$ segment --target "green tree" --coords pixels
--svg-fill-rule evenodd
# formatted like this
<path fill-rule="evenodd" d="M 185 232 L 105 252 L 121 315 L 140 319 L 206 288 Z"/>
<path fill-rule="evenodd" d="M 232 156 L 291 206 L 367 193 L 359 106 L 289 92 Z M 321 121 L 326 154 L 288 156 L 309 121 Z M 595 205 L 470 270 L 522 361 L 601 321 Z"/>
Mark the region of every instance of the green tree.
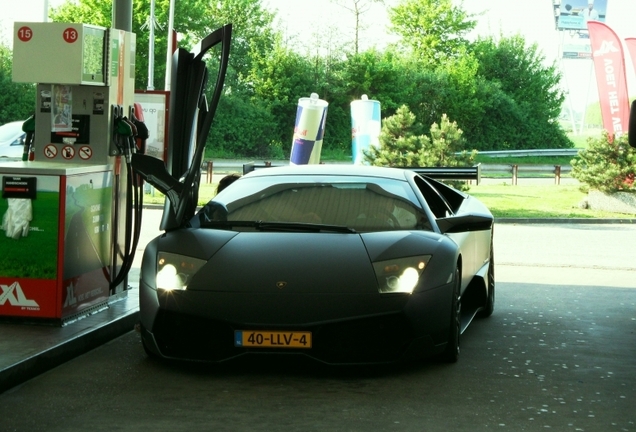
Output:
<path fill-rule="evenodd" d="M 12 75 L 12 51 L 6 46 L 0 43 L 0 125 L 11 121 L 24 120 L 33 114 L 35 110 L 36 91 L 34 83 L 19 83 L 13 82 Z"/>
<path fill-rule="evenodd" d="M 245 86 L 242 80 L 248 73 L 251 67 L 251 52 L 270 49 L 274 41 L 273 14 L 262 7 L 260 0 L 180 0 L 175 3 L 174 29 L 181 37 L 179 44 L 186 49 L 190 49 L 210 32 L 227 23 L 233 23 L 232 51 L 226 84 L 235 91 L 242 91 Z M 112 27 L 112 0 L 70 0 L 53 9 L 50 15 L 53 21 L 85 23 L 106 27 Z M 147 88 L 149 55 L 149 31 L 143 27 L 149 18 L 150 0 L 136 0 L 133 5 L 132 30 L 136 35 L 136 75 L 135 86 L 138 90 Z M 169 0 L 155 0 L 155 20 L 164 27 L 163 31 L 155 31 L 154 55 L 155 59 L 153 86 L 158 89 L 164 89 L 167 46 L 167 29 L 169 9 Z"/>
<path fill-rule="evenodd" d="M 389 10 L 389 16 L 391 23 L 391 30 L 402 37 L 402 43 L 413 50 L 414 55 L 426 64 L 436 65 L 451 57 L 455 57 L 460 54 L 462 47 L 466 46 L 468 41 L 465 36 L 476 27 L 475 15 L 469 14 L 462 8 L 462 4 L 454 5 L 452 0 L 405 0 Z"/>
<path fill-rule="evenodd" d="M 587 188 L 609 193 L 620 191 L 631 191 L 636 192 L 636 149 L 629 146 L 627 134 L 623 134 L 619 137 L 612 139 L 607 132 L 603 131 L 600 138 L 588 138 L 588 149 L 581 150 L 571 162 L 572 168 L 572 176 L 584 184 Z"/>
<path fill-rule="evenodd" d="M 225 82 L 226 96 L 222 99 L 219 112 L 208 140 L 208 145 L 218 154 L 245 156 L 267 155 L 266 142 L 275 142 L 273 110 L 261 100 L 256 99 L 252 102 L 254 87 L 249 78 L 255 62 L 264 52 L 272 51 L 276 38 L 276 32 L 273 27 L 273 14 L 262 7 L 260 0 L 180 0 L 175 3 L 175 16 L 174 29 L 180 36 L 179 45 L 188 50 L 215 29 L 231 22 L 233 26 L 233 36 L 228 70 Z M 87 23 L 111 28 L 112 0 L 78 0 L 74 2 L 69 1 L 54 9 L 51 15 L 54 21 Z M 146 89 L 148 81 L 149 43 L 149 32 L 144 28 L 149 16 L 150 0 L 140 0 L 134 2 L 132 30 L 136 35 L 136 71 L 135 88 Z M 155 9 L 156 21 L 164 26 L 164 31 L 155 31 L 154 57 L 155 61 L 153 87 L 163 89 L 165 81 L 169 0 L 156 0 Z M 208 57 L 211 78 L 215 77 L 217 65 L 216 53 L 212 51 Z M 209 86 L 214 85 L 214 79 L 210 79 Z"/>
<path fill-rule="evenodd" d="M 417 161 L 419 156 L 419 153 L 423 151 L 428 138 L 422 134 L 422 126 L 417 122 L 415 116 L 406 105 L 399 107 L 394 115 L 384 118 L 382 123 L 382 127 L 379 139 L 380 143 L 380 147 L 371 147 L 368 151 L 364 151 L 364 161 L 375 166 L 400 167 L 419 166 Z"/>
<path fill-rule="evenodd" d="M 422 133 L 423 129 L 422 125 L 416 121 L 416 117 L 405 104 L 396 111 L 395 115 L 385 118 L 383 122 L 379 147 L 371 147 L 368 151 L 364 151 L 364 160 L 370 164 L 377 166 L 404 167 L 449 167 L 470 166 L 474 164 L 476 151 L 467 152 L 462 130 L 443 113 L 440 123 L 433 123 L 427 136 Z M 461 190 L 467 190 L 468 186 L 465 182 L 457 181 L 449 181 L 448 183 Z"/>
<path fill-rule="evenodd" d="M 216 116 L 208 138 L 208 147 L 207 157 L 224 158 L 238 158 L 280 159 L 286 157 L 282 153 L 281 146 L 272 144 L 276 142 L 274 132 L 276 125 L 274 117 L 265 103 L 256 101 L 252 102 L 243 97 L 232 94 L 228 94 L 221 98 Z"/>
<path fill-rule="evenodd" d="M 252 103 L 256 104 L 259 101 L 266 105 L 273 118 L 272 130 L 269 138 L 271 144 L 282 148 L 282 152 L 288 155 L 290 154 L 298 99 L 302 97 L 308 97 L 311 93 L 316 91 L 314 85 L 315 81 L 311 73 L 312 65 L 305 57 L 286 48 L 279 42 L 272 50 L 255 53 L 254 61 L 248 79 L 253 88 Z"/>
<path fill-rule="evenodd" d="M 363 21 L 363 15 L 369 12 L 373 3 L 384 3 L 384 0 L 330 0 L 346 10 L 353 15 L 354 21 L 354 54 L 359 54 L 360 36 L 360 31 L 366 28 L 362 21 Z"/>
<path fill-rule="evenodd" d="M 68 1 L 51 10 L 49 14 L 52 21 L 59 22 L 84 23 L 108 28 L 112 27 L 112 2 L 108 0 L 80 0 L 76 2 Z M 148 30 L 141 30 L 149 15 L 150 0 L 141 0 L 135 2 L 133 6 L 133 17 L 132 30 L 136 35 L 136 52 L 135 89 L 146 89 L 148 81 L 149 44 L 148 39 Z M 156 30 L 155 39 L 155 49 L 154 88 L 163 89 L 165 80 L 165 63 L 167 48 L 167 29 L 164 34 Z M 157 0 L 155 8 L 156 19 L 158 23 L 167 23 L 168 0 Z"/>
<path fill-rule="evenodd" d="M 226 24 L 231 23 L 233 36 L 231 46 L 231 52 L 226 80 L 226 87 L 231 88 L 232 92 L 251 92 L 251 84 L 248 78 L 255 62 L 261 53 L 269 52 L 273 49 L 276 42 L 278 32 L 273 28 L 274 14 L 262 6 L 261 0 L 195 0 L 202 5 L 202 15 L 197 26 L 190 29 L 188 33 L 189 42 L 188 46 L 199 41 L 212 31 Z M 185 16 L 191 15 L 193 12 L 184 12 Z"/>
<path fill-rule="evenodd" d="M 486 98 L 488 110 L 482 120 L 485 134 L 481 137 L 484 144 L 507 141 L 516 149 L 541 148 L 567 148 L 573 145 L 567 137 L 558 120 L 565 97 L 559 86 L 561 76 L 555 65 L 546 66 L 544 57 L 536 44 L 527 45 L 523 37 L 518 35 L 510 37 L 500 37 L 497 41 L 492 37 L 479 39 L 473 46 L 473 53 L 478 61 L 477 75 L 496 86 L 500 91 L 490 99 Z M 488 124 L 491 117 L 502 117 L 511 122 L 507 127 L 515 126 L 506 136 Z"/>

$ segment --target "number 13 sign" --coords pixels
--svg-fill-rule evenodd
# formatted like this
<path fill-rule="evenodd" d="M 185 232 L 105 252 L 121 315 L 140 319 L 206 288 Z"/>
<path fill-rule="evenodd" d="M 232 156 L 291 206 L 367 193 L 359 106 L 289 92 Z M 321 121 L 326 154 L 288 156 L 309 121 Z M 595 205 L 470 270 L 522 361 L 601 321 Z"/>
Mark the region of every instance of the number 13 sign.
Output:
<path fill-rule="evenodd" d="M 63 35 L 63 39 L 68 43 L 74 43 L 78 38 L 78 33 L 76 29 L 72 28 L 68 28 L 64 30 Z"/>

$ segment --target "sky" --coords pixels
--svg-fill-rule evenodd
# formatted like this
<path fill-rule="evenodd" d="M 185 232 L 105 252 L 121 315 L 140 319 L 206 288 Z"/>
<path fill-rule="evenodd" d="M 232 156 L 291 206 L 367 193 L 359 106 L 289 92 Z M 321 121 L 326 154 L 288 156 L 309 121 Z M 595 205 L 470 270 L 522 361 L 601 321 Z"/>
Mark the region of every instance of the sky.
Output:
<path fill-rule="evenodd" d="M 564 77 L 563 84 L 574 110 L 579 111 L 588 103 L 598 99 L 592 62 L 587 60 L 559 60 L 559 47 L 570 38 L 568 32 L 557 32 L 554 25 L 552 0 L 463 0 L 463 7 L 470 13 L 481 13 L 474 36 L 522 34 L 528 43 L 536 43 L 546 58 L 547 65 L 556 62 Z M 263 4 L 271 10 L 277 10 L 279 19 L 278 25 L 292 42 L 300 44 L 307 49 L 316 49 L 320 46 L 333 46 L 339 39 L 352 41 L 354 24 L 352 14 L 331 0 L 263 0 Z M 61 4 L 63 0 L 3 0 L 2 14 L 0 18 L 0 40 L 10 43 L 14 21 L 43 21 L 44 3 L 48 1 L 52 7 Z M 360 34 L 361 50 L 374 46 L 381 48 L 396 38 L 388 33 L 389 22 L 385 7 L 378 3 L 371 3 L 370 9 L 362 15 L 366 27 Z M 636 36 L 636 0 L 607 0 L 607 17 L 605 23 L 613 29 L 621 39 Z M 629 60 L 626 67 L 630 94 L 636 94 L 636 74 Z M 384 0 L 385 5 L 396 5 L 400 0 Z"/>

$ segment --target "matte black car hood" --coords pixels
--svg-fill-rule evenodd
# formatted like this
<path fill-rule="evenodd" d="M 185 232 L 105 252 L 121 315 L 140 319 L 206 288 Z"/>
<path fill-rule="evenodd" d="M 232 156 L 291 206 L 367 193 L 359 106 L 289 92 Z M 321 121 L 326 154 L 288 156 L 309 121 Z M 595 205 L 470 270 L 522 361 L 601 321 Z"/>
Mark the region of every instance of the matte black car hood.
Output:
<path fill-rule="evenodd" d="M 188 290 L 224 291 L 235 292 L 279 292 L 293 293 L 322 292 L 327 293 L 342 292 L 345 287 L 347 292 L 377 292 L 377 284 L 372 266 L 364 244 L 359 235 L 355 234 L 309 233 L 263 233 L 243 232 L 235 236 L 218 250 L 194 277 L 189 285 Z"/>
<path fill-rule="evenodd" d="M 440 245 L 439 236 L 432 233 L 428 236 L 406 232 L 356 234 L 279 232 L 244 232 L 235 235 L 222 244 L 218 244 L 218 249 L 193 278 L 187 289 L 193 291 L 241 292 L 330 293 L 377 293 L 377 282 L 372 264 L 376 260 L 434 252 Z M 396 256 L 394 250 L 402 251 Z"/>

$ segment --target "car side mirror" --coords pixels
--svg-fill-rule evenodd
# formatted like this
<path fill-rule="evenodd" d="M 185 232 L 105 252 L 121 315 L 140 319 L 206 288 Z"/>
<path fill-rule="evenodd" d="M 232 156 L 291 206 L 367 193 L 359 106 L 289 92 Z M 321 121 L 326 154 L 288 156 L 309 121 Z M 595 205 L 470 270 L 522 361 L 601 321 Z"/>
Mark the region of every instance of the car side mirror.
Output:
<path fill-rule="evenodd" d="M 437 225 L 443 234 L 490 230 L 492 228 L 494 221 L 493 216 L 485 214 L 474 214 L 470 213 L 465 215 L 451 216 L 437 219 Z"/>

